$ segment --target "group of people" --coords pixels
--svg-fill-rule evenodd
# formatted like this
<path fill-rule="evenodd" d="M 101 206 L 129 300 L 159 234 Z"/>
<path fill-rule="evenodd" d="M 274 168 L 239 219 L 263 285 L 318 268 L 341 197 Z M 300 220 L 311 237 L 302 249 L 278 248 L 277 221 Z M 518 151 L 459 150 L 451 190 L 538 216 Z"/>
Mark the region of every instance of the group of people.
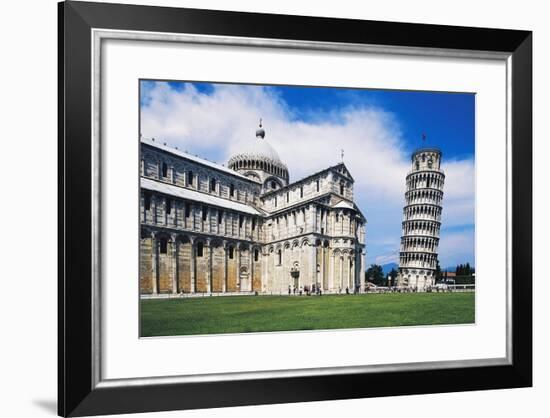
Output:
<path fill-rule="evenodd" d="M 311 285 L 307 285 L 298 287 L 291 285 L 288 286 L 288 295 L 296 295 L 300 296 L 305 295 L 309 296 L 312 295 L 316 295 L 321 296 L 323 293 L 320 284 L 313 284 Z M 359 292 L 359 286 L 354 290 L 356 291 L 351 292 L 349 286 L 344 289 L 340 288 L 338 290 L 338 294 L 342 294 L 344 293 L 348 295 L 354 293 Z"/>
<path fill-rule="evenodd" d="M 395 286 L 387 287 L 372 287 L 366 286 L 365 292 L 369 293 L 415 293 L 420 291 L 431 292 L 452 292 L 452 288 L 447 286 L 446 287 L 436 286 L 428 286 L 423 289 L 421 289 L 415 286 L 407 287 L 399 287 Z"/>
<path fill-rule="evenodd" d="M 312 295 L 317 295 L 321 296 L 322 294 L 322 290 L 320 285 L 316 284 L 311 284 L 313 285 L 307 285 L 298 287 L 291 285 L 288 286 L 288 294 L 291 295 L 296 295 L 300 296 L 305 295 L 309 296 Z"/>

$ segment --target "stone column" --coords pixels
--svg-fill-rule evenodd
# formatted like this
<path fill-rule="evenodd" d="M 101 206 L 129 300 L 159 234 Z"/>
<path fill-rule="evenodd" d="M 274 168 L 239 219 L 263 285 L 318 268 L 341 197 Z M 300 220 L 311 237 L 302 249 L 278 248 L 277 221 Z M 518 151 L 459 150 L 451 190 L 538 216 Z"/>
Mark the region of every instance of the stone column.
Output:
<path fill-rule="evenodd" d="M 325 290 L 325 276 L 326 272 L 325 259 L 325 255 L 326 249 L 322 240 L 321 242 L 320 253 L 320 259 L 321 257 L 320 264 L 320 281 L 321 289 Z"/>
<path fill-rule="evenodd" d="M 317 246 L 312 244 L 308 246 L 310 253 L 310 265 L 311 283 L 314 283 L 317 288 L 317 254 L 318 248 Z"/>
<path fill-rule="evenodd" d="M 224 264 L 224 279 L 222 285 L 222 292 L 226 293 L 227 289 L 227 285 L 228 267 L 228 257 L 227 250 L 228 252 L 228 247 L 226 242 L 222 242 L 222 246 L 224 254 L 223 256 Z"/>
<path fill-rule="evenodd" d="M 153 224 L 156 224 L 157 220 L 157 210 L 156 205 L 157 207 L 157 201 L 156 196 L 152 195 L 151 196 L 151 209 L 152 215 L 151 219 Z"/>
<path fill-rule="evenodd" d="M 151 234 L 152 244 L 152 270 L 153 268 L 152 277 L 152 293 L 157 295 L 158 291 L 158 241 L 155 233 L 154 232 Z"/>
<path fill-rule="evenodd" d="M 212 259 L 212 247 L 210 241 L 207 241 L 206 246 L 206 253 L 208 256 L 207 264 L 208 266 L 206 277 L 207 281 L 207 287 L 210 293 L 212 293 L 212 270 L 213 266 Z"/>
<path fill-rule="evenodd" d="M 190 237 L 190 245 L 191 243 L 190 250 L 190 282 L 191 280 L 190 287 L 190 293 L 195 293 L 196 289 L 195 276 L 196 265 L 195 252 L 195 247 L 194 238 Z"/>
<path fill-rule="evenodd" d="M 268 249 L 267 248 L 265 249 L 266 253 L 264 255 L 264 248 L 263 248 L 259 251 L 261 251 L 260 255 L 262 256 L 261 263 L 261 267 L 263 270 L 261 283 L 262 289 L 263 292 L 265 289 L 265 284 L 268 283 L 269 265 L 270 254 Z"/>
<path fill-rule="evenodd" d="M 341 252 L 340 259 L 340 283 L 337 285 L 342 288 L 342 291 L 345 291 L 344 284 L 344 256 Z"/>
<path fill-rule="evenodd" d="M 236 255 L 237 275 L 236 279 L 237 283 L 237 287 L 238 291 L 241 291 L 241 287 L 240 272 L 240 263 L 241 259 L 240 248 L 240 244 L 237 244 L 234 251 L 235 251 Z"/>
<path fill-rule="evenodd" d="M 164 207 L 163 205 L 164 213 L 164 225 L 167 226 L 168 224 L 168 210 L 167 212 L 168 200 L 170 198 L 166 197 L 163 199 Z"/>
<path fill-rule="evenodd" d="M 350 281 L 352 289 L 351 290 L 354 294 L 356 289 L 355 274 L 356 265 L 355 260 L 355 254 L 352 258 L 351 254 L 349 258 L 350 268 Z"/>
<path fill-rule="evenodd" d="M 329 290 L 334 288 L 334 252 L 330 250 L 329 255 L 329 278 L 328 282 Z"/>
<path fill-rule="evenodd" d="M 171 237 L 172 245 L 172 292 L 176 294 L 177 292 L 178 294 L 178 261 L 177 240 L 177 236 L 173 233 Z"/>
<path fill-rule="evenodd" d="M 249 246 L 249 289 L 246 290 L 251 291 L 252 291 L 253 287 L 253 251 L 252 246 Z"/>

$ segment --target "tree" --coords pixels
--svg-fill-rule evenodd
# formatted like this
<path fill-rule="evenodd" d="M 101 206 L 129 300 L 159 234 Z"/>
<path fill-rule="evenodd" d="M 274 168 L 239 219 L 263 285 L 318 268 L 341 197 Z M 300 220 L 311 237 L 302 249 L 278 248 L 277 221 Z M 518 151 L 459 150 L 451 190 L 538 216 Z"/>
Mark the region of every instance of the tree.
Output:
<path fill-rule="evenodd" d="M 391 268 L 393 269 L 388 273 L 388 286 L 393 286 L 397 283 L 395 282 L 398 274 L 397 270 L 395 268 Z"/>
<path fill-rule="evenodd" d="M 375 284 L 378 285 L 383 285 L 384 283 L 384 277 L 383 270 L 381 266 L 376 264 L 372 264 L 367 270 L 366 273 L 366 277 L 367 281 L 370 280 Z"/>
<path fill-rule="evenodd" d="M 435 279 L 436 283 L 441 281 L 442 275 L 440 264 L 439 265 L 439 260 L 437 260 L 436 264 Z"/>

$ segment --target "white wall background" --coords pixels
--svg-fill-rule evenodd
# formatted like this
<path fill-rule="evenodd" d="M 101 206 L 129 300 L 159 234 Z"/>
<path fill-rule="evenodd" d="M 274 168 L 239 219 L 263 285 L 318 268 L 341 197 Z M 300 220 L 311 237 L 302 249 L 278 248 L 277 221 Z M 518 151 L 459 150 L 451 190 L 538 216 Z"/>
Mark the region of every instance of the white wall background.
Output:
<path fill-rule="evenodd" d="M 30 0 L 25 2 L 6 2 L 1 6 L 0 23 L 2 54 L 0 69 L 1 159 L 2 173 L 0 177 L 1 263 L 0 277 L 3 293 L 0 299 L 0 353 L 0 415 L 10 417 L 39 417 L 56 415 L 56 289 L 57 285 L 56 256 L 56 173 L 57 17 L 56 0 Z M 550 305 L 546 300 L 550 294 L 550 285 L 543 272 L 545 238 L 550 232 L 546 222 L 548 167 L 545 160 L 550 151 L 545 120 L 549 112 L 550 34 L 545 3 L 533 0 L 516 1 L 500 0 L 445 2 L 434 0 L 388 0 L 383 2 L 283 0 L 264 2 L 250 0 L 136 1 L 137 3 L 276 13 L 358 18 L 379 20 L 527 29 L 534 30 L 535 240 L 535 308 L 534 388 L 343 401 L 233 408 L 184 412 L 169 412 L 155 415 L 195 417 L 223 417 L 336 416 L 356 417 L 373 416 L 444 417 L 484 416 L 515 417 L 521 415 L 531 417 L 547 416 L 549 408 L 545 399 L 550 391 Z M 17 210 L 17 217 L 12 216 L 12 210 Z"/>

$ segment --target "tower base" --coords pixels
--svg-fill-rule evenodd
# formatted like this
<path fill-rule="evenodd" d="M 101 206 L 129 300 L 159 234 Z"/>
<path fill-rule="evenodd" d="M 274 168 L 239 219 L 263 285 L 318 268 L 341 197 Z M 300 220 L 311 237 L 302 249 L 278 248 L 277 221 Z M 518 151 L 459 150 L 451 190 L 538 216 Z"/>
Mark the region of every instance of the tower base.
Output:
<path fill-rule="evenodd" d="M 435 286 L 435 270 L 426 269 L 404 268 L 399 268 L 397 279 L 397 286 L 411 289 L 417 291 L 426 291 Z"/>

